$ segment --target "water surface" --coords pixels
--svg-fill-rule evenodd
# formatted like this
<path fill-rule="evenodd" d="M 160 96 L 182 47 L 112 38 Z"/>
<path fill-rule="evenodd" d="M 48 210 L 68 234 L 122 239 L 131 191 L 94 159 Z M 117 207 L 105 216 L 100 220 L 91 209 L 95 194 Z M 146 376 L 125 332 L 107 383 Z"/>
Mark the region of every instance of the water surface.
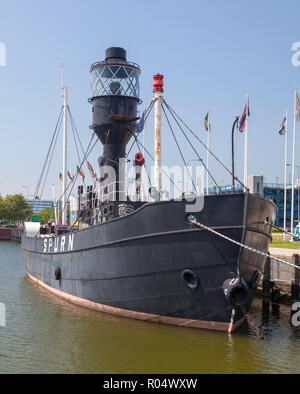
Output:
<path fill-rule="evenodd" d="M 271 314 L 268 323 L 264 323 L 262 328 L 266 334 L 266 340 L 260 340 L 247 324 L 237 331 L 230 337 L 224 333 L 162 325 L 127 319 L 85 309 L 62 300 L 38 287 L 26 278 L 20 245 L 15 243 L 0 241 L 0 301 L 6 305 L 6 327 L 0 327 L 0 373 L 267 373 L 300 373 L 300 329 L 292 328 L 289 323 L 289 308 L 281 305 L 279 316 Z M 260 301 L 256 300 L 251 315 L 258 324 L 262 324 Z"/>

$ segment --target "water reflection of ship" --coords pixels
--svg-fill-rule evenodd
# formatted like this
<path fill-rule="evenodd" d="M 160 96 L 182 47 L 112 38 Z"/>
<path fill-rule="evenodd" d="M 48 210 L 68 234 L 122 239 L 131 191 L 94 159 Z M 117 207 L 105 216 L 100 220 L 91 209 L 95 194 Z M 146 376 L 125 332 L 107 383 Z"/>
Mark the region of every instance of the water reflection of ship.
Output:
<path fill-rule="evenodd" d="M 154 98 L 142 118 L 142 122 L 155 107 L 155 133 L 154 182 L 147 195 L 141 192 L 140 171 L 145 165 L 141 152 L 135 158 L 136 180 L 136 198 L 124 197 L 126 183 L 120 163 L 127 158 L 126 146 L 132 137 L 140 149 L 141 144 L 136 133 L 138 116 L 140 67 L 134 63 L 126 61 L 126 51 L 121 48 L 108 48 L 106 52 L 106 60 L 91 65 L 92 95 L 89 101 L 92 105 L 93 121 L 91 128 L 103 145 L 103 153 L 99 160 L 99 170 L 95 187 L 88 187 L 86 197 L 81 194 L 78 218 L 79 228 L 72 226 L 64 230 L 62 234 L 23 236 L 22 243 L 27 274 L 33 281 L 68 301 L 93 309 L 132 318 L 191 327 L 224 330 L 228 330 L 233 308 L 235 312 L 234 328 L 238 327 L 244 320 L 240 304 L 249 309 L 255 293 L 257 283 L 265 262 L 265 257 L 251 252 L 199 228 L 187 220 L 188 201 L 177 199 L 166 200 L 163 196 L 161 178 L 161 115 L 167 111 L 179 122 L 175 113 L 162 96 L 163 88 L 162 76 L 158 74 L 154 79 Z M 270 242 L 270 228 L 264 221 L 274 222 L 277 210 L 272 202 L 246 192 L 235 192 L 228 194 L 205 195 L 203 209 L 192 213 L 195 219 L 231 238 L 266 252 Z M 178 140 L 173 133 L 177 146 L 182 154 Z"/>

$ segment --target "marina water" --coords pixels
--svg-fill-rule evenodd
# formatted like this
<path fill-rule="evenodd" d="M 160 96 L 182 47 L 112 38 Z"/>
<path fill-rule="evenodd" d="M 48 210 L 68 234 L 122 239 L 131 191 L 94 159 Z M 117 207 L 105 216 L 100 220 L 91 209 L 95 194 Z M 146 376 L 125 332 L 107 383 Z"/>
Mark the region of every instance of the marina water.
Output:
<path fill-rule="evenodd" d="M 264 323 L 261 327 L 267 338 L 261 341 L 246 323 L 230 337 L 224 333 L 162 325 L 127 319 L 85 309 L 62 300 L 38 287 L 26 278 L 20 244 L 2 241 L 0 245 L 0 302 L 6 305 L 6 327 L 0 327 L 0 373 L 300 373 L 300 329 L 292 328 L 289 322 L 290 314 L 290 307 L 280 306 L 280 313 L 275 315 L 270 314 L 269 321 Z M 252 308 L 251 315 L 260 326 L 262 321 L 260 300 L 256 300 Z"/>

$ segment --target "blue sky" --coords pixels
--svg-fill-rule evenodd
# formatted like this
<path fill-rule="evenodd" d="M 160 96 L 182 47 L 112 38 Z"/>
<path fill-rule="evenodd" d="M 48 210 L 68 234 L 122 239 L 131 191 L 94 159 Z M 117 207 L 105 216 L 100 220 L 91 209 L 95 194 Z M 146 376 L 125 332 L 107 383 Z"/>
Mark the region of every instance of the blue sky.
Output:
<path fill-rule="evenodd" d="M 65 81 L 69 89 L 69 103 L 84 145 L 88 144 L 90 136 L 91 108 L 87 101 L 90 95 L 89 67 L 93 62 L 103 59 L 105 49 L 110 46 L 123 46 L 127 51 L 127 58 L 141 66 L 141 98 L 148 103 L 152 96 L 152 74 L 159 72 L 165 75 L 165 98 L 205 141 L 203 122 L 207 109 L 211 108 L 211 147 L 229 167 L 231 160 L 230 139 L 232 123 L 235 115 L 241 115 L 245 102 L 245 92 L 249 91 L 250 104 L 249 135 L 249 174 L 263 174 L 268 182 L 283 181 L 284 139 L 277 132 L 285 112 L 285 106 L 289 105 L 289 161 L 291 156 L 293 89 L 300 86 L 300 67 L 293 67 L 291 45 L 300 40 L 299 20 L 300 6 L 298 1 L 276 2 L 270 0 L 245 2 L 236 0 L 187 1 L 169 0 L 152 1 L 52 0 L 2 0 L 0 4 L 0 41 L 6 45 L 7 67 L 0 67 L 0 126 L 1 144 L 0 163 L 1 169 L 0 194 L 25 192 L 24 185 L 33 193 L 62 103 L 60 87 L 60 61 L 65 63 Z M 181 163 L 170 132 L 164 121 L 163 140 L 163 155 L 166 163 Z M 58 183 L 58 173 L 61 167 L 61 153 L 57 151 L 54 167 L 50 173 L 45 197 L 51 195 L 51 183 Z M 243 135 L 236 134 L 237 174 L 243 178 Z M 230 183 L 230 177 L 211 159 L 211 167 L 218 181 L 224 184 Z M 77 164 L 74 148 L 70 146 L 70 172 L 74 172 Z M 147 129 L 147 144 L 151 146 L 154 134 L 151 121 Z M 97 159 L 101 152 L 100 143 L 90 159 L 95 168 Z M 296 148 L 296 164 L 300 165 L 299 148 L 300 141 L 298 137 Z M 185 149 L 187 159 L 196 157 L 190 150 Z M 199 146 L 199 153 L 205 158 L 205 152 Z"/>

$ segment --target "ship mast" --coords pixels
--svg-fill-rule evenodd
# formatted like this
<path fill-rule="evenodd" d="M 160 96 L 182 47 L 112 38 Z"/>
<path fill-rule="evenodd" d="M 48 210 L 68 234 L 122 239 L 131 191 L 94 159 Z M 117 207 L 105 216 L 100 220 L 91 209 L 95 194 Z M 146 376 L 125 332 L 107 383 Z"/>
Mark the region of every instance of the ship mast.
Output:
<path fill-rule="evenodd" d="M 66 195 L 67 183 L 67 113 L 68 109 L 67 100 L 67 87 L 64 86 L 64 72 L 63 63 L 62 66 L 62 86 L 64 102 L 63 109 L 64 107 L 64 117 L 63 138 L 63 180 L 62 201 L 62 224 L 65 225 L 67 224 L 67 199 Z"/>
<path fill-rule="evenodd" d="M 154 186 L 156 190 L 160 195 L 162 185 L 161 178 L 161 117 L 162 119 L 161 111 L 161 107 L 163 88 L 163 75 L 159 74 L 155 74 L 153 77 L 153 90 L 155 102 L 155 144 L 154 159 L 155 157 L 154 166 Z"/>

